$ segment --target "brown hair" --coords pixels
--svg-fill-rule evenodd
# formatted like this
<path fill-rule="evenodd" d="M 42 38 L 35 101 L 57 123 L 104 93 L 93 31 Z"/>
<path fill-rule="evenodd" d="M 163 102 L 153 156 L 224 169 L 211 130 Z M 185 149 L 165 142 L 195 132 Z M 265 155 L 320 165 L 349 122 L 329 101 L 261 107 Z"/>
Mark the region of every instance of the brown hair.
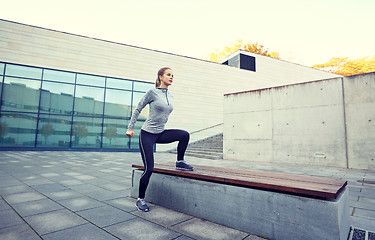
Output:
<path fill-rule="evenodd" d="M 155 87 L 159 87 L 161 85 L 160 76 L 163 76 L 165 71 L 169 69 L 170 70 L 172 69 L 168 67 L 165 67 L 160 69 L 159 70 L 157 74 L 157 78 L 155 82 Z"/>

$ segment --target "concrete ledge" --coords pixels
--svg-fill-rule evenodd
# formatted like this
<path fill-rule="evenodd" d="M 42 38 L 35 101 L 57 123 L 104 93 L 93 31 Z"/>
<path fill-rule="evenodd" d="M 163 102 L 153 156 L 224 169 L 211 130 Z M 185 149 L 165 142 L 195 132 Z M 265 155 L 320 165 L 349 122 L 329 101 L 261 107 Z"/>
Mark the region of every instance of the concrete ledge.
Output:
<path fill-rule="evenodd" d="M 276 240 L 283 239 L 296 239 L 314 240 L 318 239 L 341 240 L 346 240 L 350 230 L 348 191 L 346 187 L 335 200 L 327 200 L 304 197 L 269 191 L 235 186 L 157 173 L 153 173 L 146 194 L 147 201 L 167 208 L 201 218 L 243 231 Z M 138 187 L 142 170 L 133 169 L 131 196 L 138 197 Z"/>

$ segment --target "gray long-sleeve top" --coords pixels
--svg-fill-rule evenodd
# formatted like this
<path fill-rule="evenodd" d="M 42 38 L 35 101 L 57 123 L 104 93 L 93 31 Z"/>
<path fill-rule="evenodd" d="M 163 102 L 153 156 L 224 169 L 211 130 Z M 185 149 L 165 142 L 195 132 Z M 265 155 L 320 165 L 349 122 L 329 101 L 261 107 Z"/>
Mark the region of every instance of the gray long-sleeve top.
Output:
<path fill-rule="evenodd" d="M 133 113 L 128 126 L 128 130 L 133 130 L 135 124 L 137 120 L 139 115 L 144 107 L 149 103 L 149 115 L 147 119 L 144 123 L 141 129 L 151 133 L 155 133 L 155 134 L 163 132 L 169 116 L 173 109 L 172 101 L 173 97 L 167 89 L 159 88 L 153 88 L 148 91 L 143 97 L 138 104 Z"/>

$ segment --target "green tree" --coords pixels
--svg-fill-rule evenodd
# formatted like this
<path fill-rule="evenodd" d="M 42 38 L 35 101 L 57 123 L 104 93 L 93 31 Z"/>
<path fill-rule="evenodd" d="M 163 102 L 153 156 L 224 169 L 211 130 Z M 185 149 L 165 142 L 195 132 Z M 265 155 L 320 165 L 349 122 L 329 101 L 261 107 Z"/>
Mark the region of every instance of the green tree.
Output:
<path fill-rule="evenodd" d="M 88 130 L 86 126 L 82 123 L 77 123 L 73 125 L 73 134 L 75 138 L 74 141 L 75 145 L 78 145 L 81 138 L 86 137 L 87 137 L 88 133 Z"/>
<path fill-rule="evenodd" d="M 44 137 L 45 139 L 45 144 L 47 144 L 47 139 L 54 131 L 53 125 L 49 123 L 48 124 L 44 124 L 39 131 Z"/>
<path fill-rule="evenodd" d="M 258 43 L 259 42 L 253 43 L 245 43 L 241 40 L 237 40 L 237 41 L 231 43 L 227 46 L 223 47 L 225 48 L 221 50 L 216 50 L 208 55 L 207 59 L 210 61 L 214 62 L 218 62 L 222 59 L 230 55 L 236 51 L 241 49 L 246 51 L 251 52 L 262 55 L 267 56 L 278 59 L 280 59 L 280 54 L 277 52 L 273 52 L 269 51 L 266 47 Z"/>
<path fill-rule="evenodd" d="M 111 144 L 112 139 L 117 137 L 117 128 L 116 128 L 112 126 L 108 126 L 105 131 L 104 134 L 104 136 L 108 138 L 110 142 L 110 146 Z"/>

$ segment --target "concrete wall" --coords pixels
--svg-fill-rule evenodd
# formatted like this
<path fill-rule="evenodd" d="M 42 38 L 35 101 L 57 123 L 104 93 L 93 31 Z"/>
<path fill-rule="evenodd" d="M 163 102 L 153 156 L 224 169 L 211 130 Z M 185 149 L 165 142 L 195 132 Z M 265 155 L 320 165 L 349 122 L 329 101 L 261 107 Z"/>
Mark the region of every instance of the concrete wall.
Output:
<path fill-rule="evenodd" d="M 214 128 L 210 131 L 199 132 L 199 130 L 223 123 L 223 94 L 228 93 L 261 88 L 289 83 L 291 79 L 309 81 L 335 75 L 294 64 L 268 58 L 264 58 L 257 55 L 257 62 L 259 69 L 255 72 L 243 70 L 228 66 L 201 60 L 148 49 L 55 31 L 7 21 L 0 20 L 0 61 L 76 72 L 94 74 L 150 82 L 154 82 L 157 70 L 162 67 L 168 66 L 174 69 L 175 81 L 171 89 L 174 99 L 174 110 L 166 127 L 171 128 L 182 128 L 195 133 L 191 136 L 193 141 L 222 132 L 222 128 Z M 176 146 L 158 147 L 159 150 L 170 149 Z M 286 79 L 276 76 L 288 76 Z M 300 72 L 294 69 L 300 67 Z M 261 67 L 264 61 L 265 67 Z"/>
<path fill-rule="evenodd" d="M 375 94 L 375 73 L 347 77 L 343 77 L 298 84 L 270 88 L 225 95 L 224 99 L 224 158 L 248 161 L 305 164 L 355 168 L 375 170 L 374 158 L 375 154 Z"/>

